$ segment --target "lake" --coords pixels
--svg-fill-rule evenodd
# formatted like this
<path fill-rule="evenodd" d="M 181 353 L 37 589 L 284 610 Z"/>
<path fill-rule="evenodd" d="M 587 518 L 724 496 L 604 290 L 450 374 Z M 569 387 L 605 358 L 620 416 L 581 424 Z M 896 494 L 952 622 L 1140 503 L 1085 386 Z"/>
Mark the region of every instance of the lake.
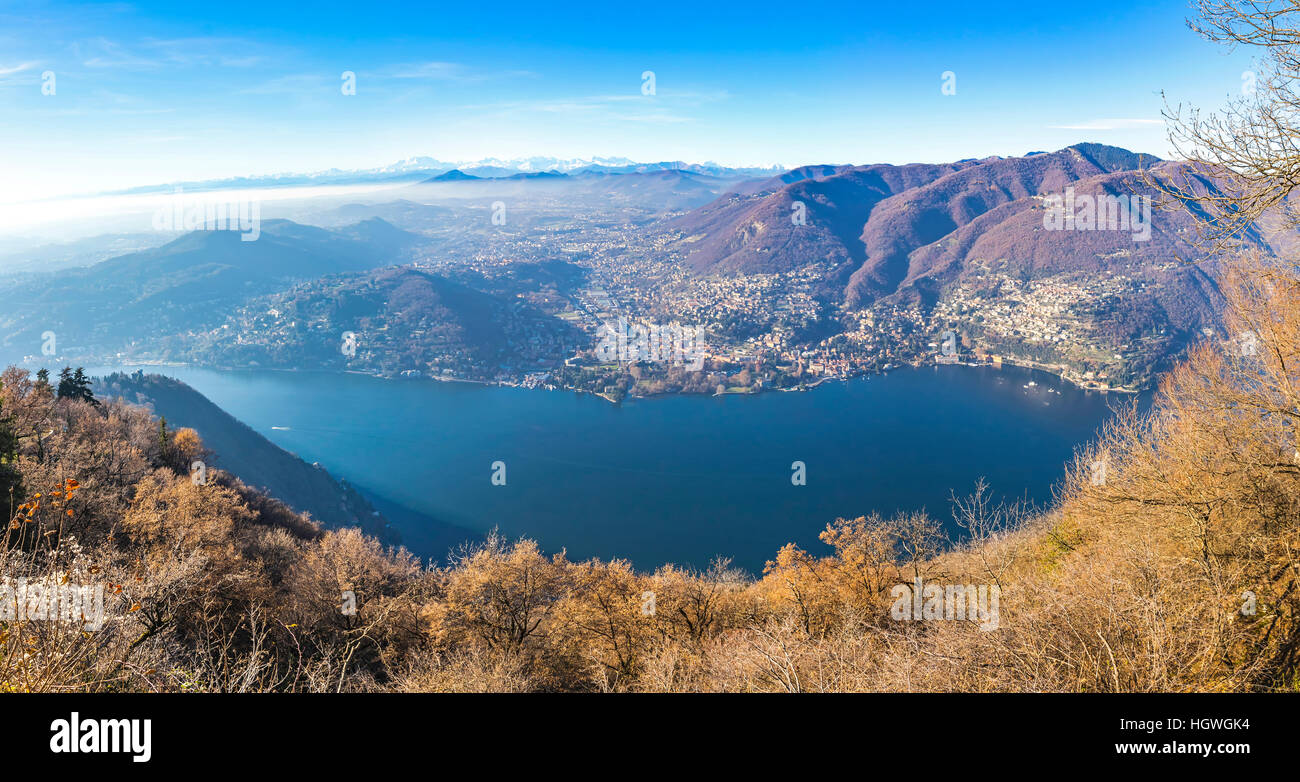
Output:
<path fill-rule="evenodd" d="M 702 566 L 720 554 L 756 574 L 786 541 L 820 554 L 830 551 L 816 536 L 835 517 L 922 509 L 951 526 L 950 493 L 965 495 L 981 476 L 1002 496 L 1048 502 L 1075 448 L 1093 437 L 1115 407 L 1130 404 L 1133 396 L 1080 391 L 1047 374 L 1016 368 L 936 366 L 822 385 L 810 391 L 722 397 L 676 396 L 629 400 L 618 406 L 592 395 L 423 380 L 386 380 L 362 375 L 144 367 L 183 380 L 275 443 L 388 503 L 480 532 L 496 527 L 509 537 L 531 536 L 550 552 L 566 549 L 570 558 L 627 558 L 644 571 L 666 562 Z M 447 552 L 422 550 L 419 522 L 393 516 L 415 553 L 440 557 Z M 806 485 L 792 485 L 793 461 L 805 463 Z"/>

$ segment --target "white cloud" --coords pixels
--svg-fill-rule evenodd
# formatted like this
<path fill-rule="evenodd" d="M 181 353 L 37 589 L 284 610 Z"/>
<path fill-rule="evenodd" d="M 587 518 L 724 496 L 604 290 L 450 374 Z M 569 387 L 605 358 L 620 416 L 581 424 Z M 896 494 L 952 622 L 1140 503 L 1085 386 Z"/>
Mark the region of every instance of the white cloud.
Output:
<path fill-rule="evenodd" d="M 266 62 L 266 56 L 248 51 L 256 46 L 242 39 L 221 37 L 196 37 L 169 39 L 144 38 L 129 46 L 101 37 L 73 45 L 74 54 L 82 58 L 84 66 L 93 68 L 158 69 L 165 67 L 205 67 L 216 66 L 242 68 L 249 67 Z"/>
<path fill-rule="evenodd" d="M 0 65 L 0 77 L 3 77 L 22 72 L 30 69 L 36 66 L 36 62 L 25 62 L 14 66 L 8 66 Z"/>
<path fill-rule="evenodd" d="M 326 90 L 333 89 L 337 91 L 339 82 L 316 73 L 288 75 L 271 79 L 260 84 L 240 90 L 240 94 L 296 94 L 300 95 L 321 93 Z"/>
<path fill-rule="evenodd" d="M 491 79 L 526 77 L 532 77 L 537 75 L 528 71 L 515 70 L 496 72 L 480 70 L 461 63 L 437 61 L 418 63 L 399 64 L 379 71 L 376 76 L 400 79 L 413 79 L 460 82 L 479 82 Z"/>

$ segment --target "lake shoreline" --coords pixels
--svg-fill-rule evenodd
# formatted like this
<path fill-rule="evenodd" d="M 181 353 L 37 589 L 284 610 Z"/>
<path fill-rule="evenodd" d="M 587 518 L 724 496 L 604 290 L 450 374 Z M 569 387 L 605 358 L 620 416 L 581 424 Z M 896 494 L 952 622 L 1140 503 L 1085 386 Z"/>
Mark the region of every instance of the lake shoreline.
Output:
<path fill-rule="evenodd" d="M 1148 389 L 1093 385 L 1070 377 L 1058 366 L 1003 358 L 1001 363 L 955 361 L 939 363 L 918 362 L 895 366 L 890 369 L 845 376 L 832 375 L 822 376 L 809 383 L 787 388 L 763 388 L 756 390 L 712 392 L 671 391 L 654 394 L 629 393 L 620 400 L 605 393 L 581 388 L 543 384 L 529 385 L 522 382 L 485 380 L 449 376 L 392 374 L 366 370 L 344 369 L 266 367 L 241 367 L 165 361 L 133 362 L 122 366 L 133 370 L 153 366 L 229 372 L 273 372 L 277 373 L 366 376 L 385 381 L 428 381 L 489 387 L 518 388 L 531 391 L 540 390 L 569 392 L 579 395 L 591 395 L 617 406 L 628 400 L 645 400 L 678 397 L 714 398 L 731 396 L 750 397 L 771 393 L 808 392 L 824 384 L 883 377 L 901 370 L 943 366 L 955 366 L 1000 370 L 1005 366 L 1043 374 L 1055 378 L 1075 389 L 1087 393 L 1139 395 Z"/>

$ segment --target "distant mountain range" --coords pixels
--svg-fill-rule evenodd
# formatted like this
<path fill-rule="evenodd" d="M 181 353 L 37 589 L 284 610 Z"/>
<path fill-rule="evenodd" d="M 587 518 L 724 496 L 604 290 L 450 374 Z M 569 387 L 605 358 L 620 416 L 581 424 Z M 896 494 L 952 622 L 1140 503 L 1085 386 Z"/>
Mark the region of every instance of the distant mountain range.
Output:
<path fill-rule="evenodd" d="M 430 197 L 563 197 L 612 206 L 625 205 L 662 212 L 696 208 L 748 181 L 744 176 L 733 172 L 716 174 L 684 168 L 651 168 L 644 170 L 613 170 L 584 168 L 567 172 L 553 170 L 495 176 L 484 176 L 458 169 L 454 169 L 423 180 L 412 187 L 417 193 L 422 188 L 433 188 Z"/>
<path fill-rule="evenodd" d="M 331 169 L 323 171 L 176 182 L 131 188 L 102 194 L 106 195 L 168 192 L 178 187 L 191 192 L 226 189 L 320 185 L 334 185 L 421 181 L 454 171 L 478 178 L 496 178 L 547 172 L 572 173 L 584 171 L 604 173 L 641 173 L 666 170 L 678 170 L 724 178 L 748 178 L 769 176 L 785 170 L 781 167 L 731 167 L 709 162 L 699 163 L 672 161 L 641 163 L 625 158 L 582 158 L 566 159 L 547 157 L 508 159 L 491 158 L 474 161 L 448 162 L 429 157 L 413 157 L 387 166 L 365 169 Z"/>

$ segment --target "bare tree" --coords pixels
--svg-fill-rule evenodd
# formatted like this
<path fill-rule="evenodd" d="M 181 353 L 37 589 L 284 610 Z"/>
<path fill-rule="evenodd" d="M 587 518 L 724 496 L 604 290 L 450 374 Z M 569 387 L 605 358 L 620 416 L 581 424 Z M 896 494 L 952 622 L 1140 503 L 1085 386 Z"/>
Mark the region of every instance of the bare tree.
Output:
<path fill-rule="evenodd" d="M 1188 22 L 1190 28 L 1208 40 L 1233 48 L 1249 47 L 1258 54 L 1257 69 L 1242 74 L 1242 91 L 1219 111 L 1204 113 L 1199 108 L 1166 104 L 1169 140 L 1177 156 L 1187 160 L 1184 166 L 1160 168 L 1161 176 L 1149 171 L 1146 181 L 1162 193 L 1162 206 L 1167 209 L 1186 209 L 1195 217 L 1203 248 L 1209 254 L 1237 251 L 1262 233 L 1300 228 L 1300 218 L 1290 200 L 1300 183 L 1300 50 L 1300 4 L 1292 0 L 1262 0 L 1251 2 L 1229 2 L 1222 0 L 1196 0 L 1199 17 Z"/>

